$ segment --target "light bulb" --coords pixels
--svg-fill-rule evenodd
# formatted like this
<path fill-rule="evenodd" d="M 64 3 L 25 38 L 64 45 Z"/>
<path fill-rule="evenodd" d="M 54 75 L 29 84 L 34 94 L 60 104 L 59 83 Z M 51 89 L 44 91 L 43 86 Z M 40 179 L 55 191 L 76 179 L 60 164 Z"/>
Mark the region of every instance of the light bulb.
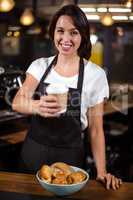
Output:
<path fill-rule="evenodd" d="M 0 0 L 0 12 L 8 12 L 13 9 L 13 8 L 15 4 L 14 0 Z"/>
<path fill-rule="evenodd" d="M 103 25 L 107 26 L 111 26 L 113 23 L 114 22 L 110 13 L 107 13 L 103 16 L 102 16 L 100 20 Z"/>
<path fill-rule="evenodd" d="M 34 21 L 35 20 L 33 15 L 30 9 L 26 8 L 24 11 L 24 12 L 20 18 L 21 25 L 22 24 L 24 25 L 27 26 L 31 25 Z"/>
<path fill-rule="evenodd" d="M 126 6 L 127 8 L 131 8 L 132 4 L 131 0 L 128 0 L 126 4 Z"/>

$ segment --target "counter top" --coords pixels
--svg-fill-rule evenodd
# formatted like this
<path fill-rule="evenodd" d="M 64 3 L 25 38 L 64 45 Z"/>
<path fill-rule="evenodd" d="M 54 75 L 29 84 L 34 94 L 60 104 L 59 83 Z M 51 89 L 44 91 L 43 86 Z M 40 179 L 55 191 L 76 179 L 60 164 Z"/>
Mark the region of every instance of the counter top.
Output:
<path fill-rule="evenodd" d="M 53 194 L 43 189 L 39 184 L 36 179 L 35 175 L 27 174 L 14 173 L 4 172 L 0 172 L 0 199 L 4 199 L 6 200 L 8 199 L 13 200 L 17 199 L 21 200 L 22 199 L 27 200 L 31 200 L 35 199 L 38 200 L 42 199 L 45 200 L 52 199 L 59 200 L 57 199 L 63 200 L 67 199 L 76 200 L 105 200 L 133 200 L 133 183 L 123 183 L 123 184 L 120 189 L 115 191 L 113 190 L 106 190 L 100 183 L 93 180 L 90 180 L 82 190 L 72 195 L 65 197 L 57 197 Z"/>

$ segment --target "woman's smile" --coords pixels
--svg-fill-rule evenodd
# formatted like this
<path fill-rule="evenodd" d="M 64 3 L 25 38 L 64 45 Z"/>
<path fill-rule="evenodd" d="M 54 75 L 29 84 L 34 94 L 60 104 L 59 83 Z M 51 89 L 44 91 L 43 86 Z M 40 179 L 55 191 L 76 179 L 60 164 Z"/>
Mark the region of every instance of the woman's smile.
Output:
<path fill-rule="evenodd" d="M 61 46 L 63 51 L 67 51 L 71 50 L 72 44 L 69 44 L 59 43 Z"/>

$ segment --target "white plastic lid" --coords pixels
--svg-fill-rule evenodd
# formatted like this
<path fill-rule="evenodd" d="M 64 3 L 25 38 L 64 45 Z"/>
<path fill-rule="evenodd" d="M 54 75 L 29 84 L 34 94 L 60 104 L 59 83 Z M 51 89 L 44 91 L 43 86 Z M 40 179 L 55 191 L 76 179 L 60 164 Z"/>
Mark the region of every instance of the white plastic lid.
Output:
<path fill-rule="evenodd" d="M 48 85 L 46 89 L 47 94 L 62 94 L 68 92 L 68 87 L 67 86 L 63 84 L 54 83 L 49 85 Z"/>

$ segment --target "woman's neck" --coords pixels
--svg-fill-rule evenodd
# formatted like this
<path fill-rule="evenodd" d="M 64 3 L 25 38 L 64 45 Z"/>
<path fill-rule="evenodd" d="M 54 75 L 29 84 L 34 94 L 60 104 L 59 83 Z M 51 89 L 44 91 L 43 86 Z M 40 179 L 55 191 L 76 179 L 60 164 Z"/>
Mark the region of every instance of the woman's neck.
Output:
<path fill-rule="evenodd" d="M 57 62 L 54 68 L 56 72 L 57 72 L 61 75 L 66 76 L 68 77 L 73 76 L 77 74 L 79 70 L 79 65 L 80 57 L 78 55 L 72 56 L 64 56 L 59 54 L 58 57 Z"/>
<path fill-rule="evenodd" d="M 78 55 L 68 56 L 60 55 L 59 53 L 57 63 L 56 65 L 58 66 L 62 66 L 64 69 L 64 67 L 67 68 L 67 67 L 75 65 L 76 68 L 76 65 L 80 65 L 79 64 L 80 57 Z"/>

